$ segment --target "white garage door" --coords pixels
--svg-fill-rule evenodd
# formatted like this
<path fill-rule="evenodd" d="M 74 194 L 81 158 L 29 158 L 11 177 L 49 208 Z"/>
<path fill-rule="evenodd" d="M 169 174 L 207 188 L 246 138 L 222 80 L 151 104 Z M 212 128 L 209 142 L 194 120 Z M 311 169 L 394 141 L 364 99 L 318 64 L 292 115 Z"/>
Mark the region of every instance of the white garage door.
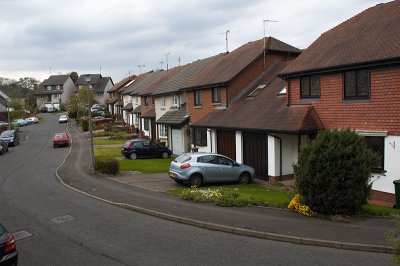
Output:
<path fill-rule="evenodd" d="M 173 153 L 177 155 L 179 155 L 183 153 L 182 139 L 181 134 L 181 130 L 179 129 L 172 129 L 172 143 Z"/>

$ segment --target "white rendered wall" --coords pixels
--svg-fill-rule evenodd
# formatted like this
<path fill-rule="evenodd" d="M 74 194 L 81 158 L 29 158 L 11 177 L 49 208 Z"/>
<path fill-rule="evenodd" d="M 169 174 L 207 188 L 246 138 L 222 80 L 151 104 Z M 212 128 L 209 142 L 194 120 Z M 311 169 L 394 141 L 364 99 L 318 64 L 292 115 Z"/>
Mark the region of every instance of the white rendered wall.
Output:
<path fill-rule="evenodd" d="M 378 177 L 378 175 L 374 175 L 372 179 L 373 183 L 372 189 L 385 192 L 391 193 L 395 193 L 393 181 L 400 179 L 400 136 L 386 136 L 385 139 L 384 170 L 386 170 L 385 176 Z"/>
<path fill-rule="evenodd" d="M 277 137 L 281 138 L 282 142 L 282 175 L 289 175 L 294 173 L 293 168 L 293 164 L 297 163 L 298 157 L 298 139 L 297 135 L 280 135 L 276 134 Z M 280 169 L 280 142 L 278 138 L 268 135 L 268 174 L 271 176 L 281 176 Z"/>
<path fill-rule="evenodd" d="M 236 150 L 236 162 L 240 163 L 241 165 L 243 162 L 243 146 L 242 131 L 237 131 L 235 132 Z"/>

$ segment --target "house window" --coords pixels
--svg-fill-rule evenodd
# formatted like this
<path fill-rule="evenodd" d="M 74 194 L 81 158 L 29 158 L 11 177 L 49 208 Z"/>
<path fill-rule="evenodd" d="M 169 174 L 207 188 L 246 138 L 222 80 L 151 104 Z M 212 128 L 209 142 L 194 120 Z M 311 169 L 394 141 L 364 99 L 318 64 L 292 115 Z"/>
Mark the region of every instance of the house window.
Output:
<path fill-rule="evenodd" d="M 148 98 L 146 95 L 144 98 L 144 105 L 147 106 L 148 106 Z"/>
<path fill-rule="evenodd" d="M 156 104 L 155 103 L 155 97 L 153 95 L 152 100 L 152 105 Z"/>
<path fill-rule="evenodd" d="M 135 97 L 136 99 L 136 103 L 137 105 L 139 101 L 139 97 Z"/>
<path fill-rule="evenodd" d="M 378 155 L 380 159 L 377 165 L 373 166 L 372 169 L 374 171 L 383 171 L 384 169 L 384 137 L 377 137 L 367 136 L 365 137 L 367 148 L 368 148 Z"/>
<path fill-rule="evenodd" d="M 192 131 L 192 143 L 196 146 L 207 146 L 207 129 L 205 128 L 193 128 Z"/>
<path fill-rule="evenodd" d="M 96 95 L 97 97 L 101 97 L 102 95 L 102 93 L 101 92 L 97 92 Z"/>
<path fill-rule="evenodd" d="M 194 105 L 197 106 L 201 106 L 202 102 L 201 101 L 201 90 L 195 90 L 194 93 Z"/>
<path fill-rule="evenodd" d="M 50 91 L 51 90 L 51 86 L 49 86 L 51 85 L 47 86 L 47 90 Z"/>
<path fill-rule="evenodd" d="M 212 91 L 212 103 L 221 103 L 221 90 L 218 86 L 217 88 L 213 88 Z"/>
<path fill-rule="evenodd" d="M 138 124 L 139 122 L 139 116 L 137 115 L 135 115 L 135 124 Z"/>
<path fill-rule="evenodd" d="M 56 90 L 61 90 L 61 86 L 59 85 L 57 85 L 56 88 Z"/>
<path fill-rule="evenodd" d="M 176 107 L 177 105 L 178 107 L 178 96 L 177 95 L 173 95 L 172 102 L 172 106 Z"/>
<path fill-rule="evenodd" d="M 368 99 L 370 94 L 370 74 L 369 70 L 360 70 L 356 71 L 350 71 L 344 72 L 343 76 L 344 82 L 344 99 Z"/>
<path fill-rule="evenodd" d="M 301 98 L 319 98 L 320 96 L 320 77 L 318 76 L 304 76 L 306 77 L 301 77 L 300 90 L 301 94 Z"/>
<path fill-rule="evenodd" d="M 160 126 L 159 124 L 159 129 L 160 137 L 167 137 L 168 133 L 168 129 L 167 125 L 165 125 L 161 124 Z"/>
<path fill-rule="evenodd" d="M 144 129 L 145 131 L 149 131 L 149 119 L 148 118 L 144 118 Z"/>
<path fill-rule="evenodd" d="M 165 108 L 165 96 L 162 96 L 161 99 L 161 107 L 164 108 Z"/>

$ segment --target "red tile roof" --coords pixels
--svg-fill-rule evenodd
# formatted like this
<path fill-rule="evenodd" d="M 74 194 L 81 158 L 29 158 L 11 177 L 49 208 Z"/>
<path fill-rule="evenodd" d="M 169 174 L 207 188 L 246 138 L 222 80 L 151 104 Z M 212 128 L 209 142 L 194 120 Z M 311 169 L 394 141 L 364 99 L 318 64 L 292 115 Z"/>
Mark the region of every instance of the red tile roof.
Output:
<path fill-rule="evenodd" d="M 255 60 L 263 55 L 264 47 L 264 38 L 259 40 L 247 43 L 231 52 L 226 54 L 218 59 L 198 75 L 192 82 L 188 84 L 188 88 L 201 87 L 206 87 L 218 84 L 221 84 L 229 82 Z M 265 39 L 267 53 L 288 53 L 296 55 L 301 53 L 301 50 L 272 37 L 269 37 Z"/>
<path fill-rule="evenodd" d="M 223 128 L 277 132 L 289 132 L 293 133 L 304 132 L 312 132 L 323 128 L 322 122 L 319 119 L 315 111 L 311 105 L 291 106 L 286 108 L 286 95 L 278 95 L 285 86 L 285 82 L 276 76 L 279 72 L 287 66 L 290 62 L 284 63 L 276 63 L 270 66 L 255 83 L 246 89 L 246 93 L 234 104 L 227 109 L 211 113 L 202 119 L 190 125 L 197 127 Z M 260 85 L 266 85 L 256 97 L 247 97 Z"/>
<path fill-rule="evenodd" d="M 400 60 L 400 1 L 394 1 L 384 4 L 379 4 L 364 11 L 324 33 L 305 50 L 292 64 L 282 71 L 282 76 L 287 76 L 316 71 L 326 70 L 367 63 L 377 62 L 381 61 Z"/>

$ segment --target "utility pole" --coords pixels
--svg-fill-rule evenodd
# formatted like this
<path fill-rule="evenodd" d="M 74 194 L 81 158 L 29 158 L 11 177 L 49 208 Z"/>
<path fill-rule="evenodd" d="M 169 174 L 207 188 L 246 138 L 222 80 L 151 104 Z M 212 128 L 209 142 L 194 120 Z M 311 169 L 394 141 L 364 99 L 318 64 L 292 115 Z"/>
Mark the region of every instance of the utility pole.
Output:
<path fill-rule="evenodd" d="M 160 70 L 164 69 L 162 68 L 164 63 L 163 61 L 162 61 L 159 62 L 160 66 Z"/>
<path fill-rule="evenodd" d="M 225 32 L 220 33 L 220 35 L 225 35 L 226 43 L 226 52 L 229 52 L 228 47 L 228 35 L 230 32 L 230 30 L 226 30 Z"/>
<path fill-rule="evenodd" d="M 168 55 L 170 55 L 170 52 L 169 52 L 165 54 L 164 54 L 166 58 L 166 66 L 167 72 L 169 68 L 168 63 Z"/>
<path fill-rule="evenodd" d="M 270 20 L 267 19 L 263 20 L 263 37 L 264 45 L 263 49 L 264 65 L 264 70 L 266 67 L 266 29 L 267 23 L 272 22 L 277 22 L 279 21 Z"/>

